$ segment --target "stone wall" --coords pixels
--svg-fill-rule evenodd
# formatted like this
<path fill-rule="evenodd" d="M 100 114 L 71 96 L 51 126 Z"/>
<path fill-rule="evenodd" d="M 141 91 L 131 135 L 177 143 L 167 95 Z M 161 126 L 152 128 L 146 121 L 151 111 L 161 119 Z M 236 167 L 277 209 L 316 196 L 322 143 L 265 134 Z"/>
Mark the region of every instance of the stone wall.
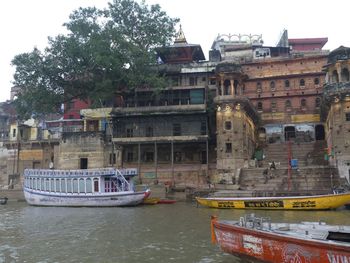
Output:
<path fill-rule="evenodd" d="M 79 133 L 68 133 L 63 135 L 62 140 L 59 147 L 58 154 L 58 161 L 55 169 L 81 169 L 81 162 L 86 160 L 87 168 L 98 168 L 107 166 L 107 161 L 105 155 L 105 144 L 104 137 L 102 133 L 92 132 L 83 132 Z"/>

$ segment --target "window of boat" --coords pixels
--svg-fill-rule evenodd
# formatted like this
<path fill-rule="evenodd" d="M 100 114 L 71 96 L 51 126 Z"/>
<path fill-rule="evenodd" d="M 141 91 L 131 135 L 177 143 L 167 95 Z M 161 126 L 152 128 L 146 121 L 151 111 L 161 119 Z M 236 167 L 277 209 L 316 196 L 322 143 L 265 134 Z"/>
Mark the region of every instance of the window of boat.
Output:
<path fill-rule="evenodd" d="M 73 193 L 78 193 L 78 179 L 74 178 L 73 181 Z"/>
<path fill-rule="evenodd" d="M 38 185 L 37 178 L 33 178 L 33 189 L 37 190 L 38 189 Z"/>
<path fill-rule="evenodd" d="M 49 178 L 45 178 L 45 191 L 50 191 L 50 179 Z"/>
<path fill-rule="evenodd" d="M 33 182 L 32 178 L 28 178 L 29 182 L 29 186 L 27 186 L 31 189 L 33 189 Z"/>
<path fill-rule="evenodd" d="M 39 185 L 38 183 L 38 188 L 41 192 L 44 188 L 44 179 L 43 178 L 39 178 L 38 181 Z"/>
<path fill-rule="evenodd" d="M 72 193 L 72 179 L 66 179 L 67 183 L 67 193 Z"/>
<path fill-rule="evenodd" d="M 66 185 L 66 179 L 61 179 L 61 191 L 62 193 L 66 193 L 67 192 Z"/>
<path fill-rule="evenodd" d="M 94 192 L 99 192 L 99 183 L 98 178 L 94 178 L 93 180 L 94 184 Z"/>
<path fill-rule="evenodd" d="M 85 193 L 86 191 L 85 186 L 85 182 L 83 178 L 79 178 L 78 181 L 79 189 L 79 193 Z"/>
<path fill-rule="evenodd" d="M 51 192 L 55 192 L 55 181 L 54 180 L 56 179 L 50 179 L 50 190 Z"/>
<path fill-rule="evenodd" d="M 55 181 L 55 192 L 61 192 L 60 189 L 60 179 L 56 178 Z"/>
<path fill-rule="evenodd" d="M 105 178 L 105 192 L 111 192 L 111 188 L 112 184 L 111 180 L 109 178 Z"/>
<path fill-rule="evenodd" d="M 86 182 L 86 193 L 92 193 L 92 182 L 91 178 L 87 178 L 85 184 Z"/>

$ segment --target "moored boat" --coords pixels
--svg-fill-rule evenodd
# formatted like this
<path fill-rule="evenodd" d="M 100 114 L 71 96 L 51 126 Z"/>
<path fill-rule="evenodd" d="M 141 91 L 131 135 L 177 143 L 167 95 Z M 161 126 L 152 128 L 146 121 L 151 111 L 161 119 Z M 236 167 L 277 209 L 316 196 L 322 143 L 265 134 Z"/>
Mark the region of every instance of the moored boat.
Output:
<path fill-rule="evenodd" d="M 151 198 L 153 197 L 148 197 L 144 199 L 142 203 L 148 205 L 153 205 L 157 204 L 160 200 L 160 198 L 155 197 Z"/>
<path fill-rule="evenodd" d="M 254 258 L 266 262 L 274 262 L 285 263 L 296 262 L 301 263 L 346 262 L 350 262 L 350 226 L 336 225 L 328 225 L 323 222 L 280 223 L 271 223 L 268 218 L 259 218 L 252 216 L 241 217 L 239 221 L 232 221 L 218 220 L 217 217 L 212 217 L 211 226 L 213 243 L 217 243 L 222 250 L 233 255 Z"/>
<path fill-rule="evenodd" d="M 8 199 L 7 197 L 0 197 L 0 205 L 5 205 L 7 203 Z"/>
<path fill-rule="evenodd" d="M 295 210 L 322 210 L 335 209 L 345 205 L 350 202 L 350 192 L 346 193 L 332 194 L 324 195 L 302 196 L 294 196 L 272 197 L 205 197 L 207 198 L 197 197 L 196 199 L 198 204 L 209 207 L 214 208 L 221 208 L 244 209 L 254 209 Z"/>
<path fill-rule="evenodd" d="M 69 170 L 58 170 L 26 169 L 24 172 L 24 184 L 23 188 L 25 198 L 28 204 L 32 205 L 49 206 L 132 206 L 140 204 L 146 198 L 150 195 L 150 190 L 146 189 L 143 191 L 135 191 L 131 178 L 137 175 L 137 169 L 129 169 L 101 168 L 99 169 Z"/>

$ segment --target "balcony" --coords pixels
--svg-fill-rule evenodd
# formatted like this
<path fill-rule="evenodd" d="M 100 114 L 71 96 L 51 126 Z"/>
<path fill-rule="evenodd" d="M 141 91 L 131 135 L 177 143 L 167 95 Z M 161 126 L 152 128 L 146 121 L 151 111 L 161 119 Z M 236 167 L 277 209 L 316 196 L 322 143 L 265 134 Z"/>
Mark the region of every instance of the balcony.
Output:
<path fill-rule="evenodd" d="M 113 142 L 121 144 L 127 144 L 146 143 L 153 143 L 155 142 L 160 143 L 181 142 L 203 142 L 207 141 L 208 137 L 208 135 L 186 135 L 182 136 L 163 136 L 143 137 L 113 137 Z"/>
<path fill-rule="evenodd" d="M 131 107 L 115 108 L 113 109 L 112 114 L 115 116 L 129 116 L 146 115 L 144 114 L 150 115 L 154 114 L 155 115 L 166 114 L 189 113 L 198 113 L 202 112 L 202 113 L 206 112 L 206 104 L 185 104 L 183 105 L 175 105 L 153 106 Z"/>
<path fill-rule="evenodd" d="M 343 82 L 339 83 L 334 83 L 326 84 L 324 87 L 323 92 L 323 96 L 326 101 L 329 101 L 334 99 L 334 97 L 338 97 L 336 98 L 340 99 L 345 97 L 349 97 L 350 93 L 350 82 Z"/>

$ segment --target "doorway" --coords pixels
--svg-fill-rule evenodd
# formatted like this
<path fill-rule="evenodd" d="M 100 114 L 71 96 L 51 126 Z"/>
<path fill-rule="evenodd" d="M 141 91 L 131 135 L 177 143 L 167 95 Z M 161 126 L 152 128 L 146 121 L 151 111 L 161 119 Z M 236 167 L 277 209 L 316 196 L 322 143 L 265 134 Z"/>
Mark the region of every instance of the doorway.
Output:
<path fill-rule="evenodd" d="M 296 136 L 295 131 L 295 127 L 293 126 L 286 126 L 284 130 L 285 140 L 285 141 L 289 141 L 293 139 L 295 139 Z"/>
<path fill-rule="evenodd" d="M 315 139 L 318 140 L 325 140 L 325 133 L 324 126 L 321 124 L 317 125 L 316 124 L 315 131 Z"/>
<path fill-rule="evenodd" d="M 80 158 L 80 169 L 88 169 L 88 158 Z"/>

